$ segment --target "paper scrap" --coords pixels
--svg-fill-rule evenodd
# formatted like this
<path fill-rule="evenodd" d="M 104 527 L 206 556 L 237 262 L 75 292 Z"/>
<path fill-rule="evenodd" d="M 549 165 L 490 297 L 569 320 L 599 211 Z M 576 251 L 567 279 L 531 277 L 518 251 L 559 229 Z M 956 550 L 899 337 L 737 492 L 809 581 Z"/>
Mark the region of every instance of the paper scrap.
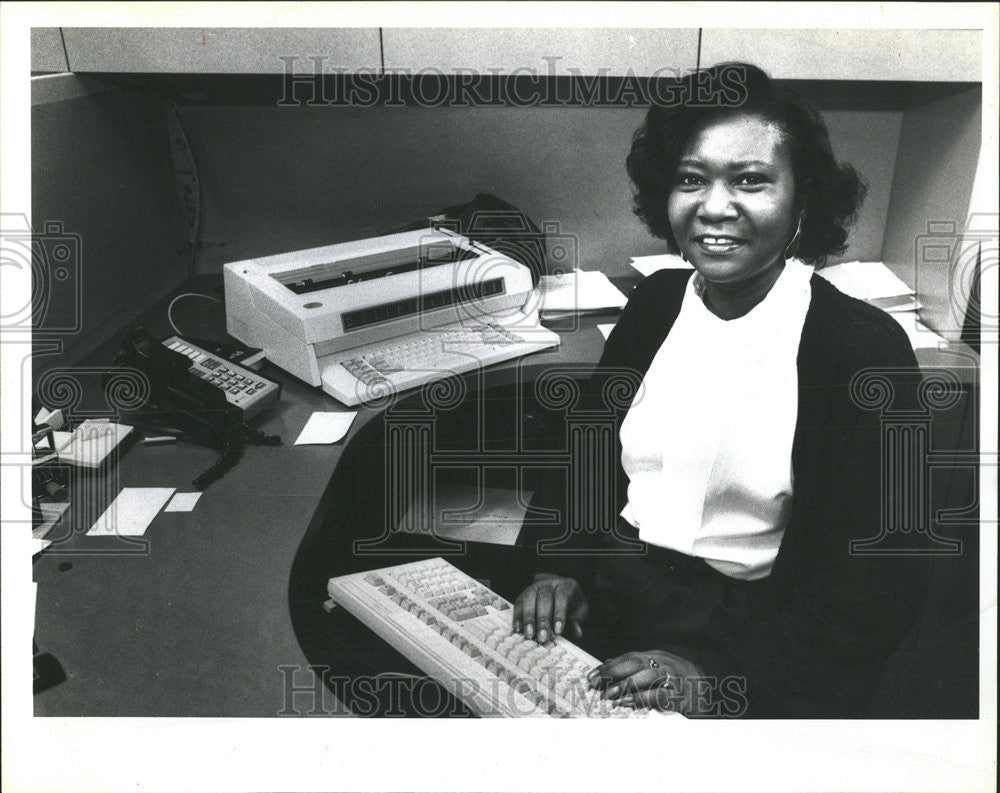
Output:
<path fill-rule="evenodd" d="M 647 256 L 632 257 L 630 265 L 645 276 L 649 276 L 654 272 L 664 269 L 681 269 L 692 270 L 693 266 L 678 255 L 669 254 Z"/>
<path fill-rule="evenodd" d="M 606 340 L 609 338 L 611 331 L 615 328 L 615 323 L 608 323 L 604 324 L 599 324 L 596 326 Z"/>
<path fill-rule="evenodd" d="M 399 525 L 400 532 L 429 534 L 445 539 L 513 546 L 522 527 L 532 492 L 511 490 L 499 488 L 456 487 L 434 492 L 434 506 L 424 503 L 413 502 Z"/>
<path fill-rule="evenodd" d="M 124 488 L 88 532 L 87 536 L 142 536 L 150 524 L 174 492 L 175 488 Z"/>
<path fill-rule="evenodd" d="M 176 492 L 164 509 L 165 512 L 191 512 L 202 495 L 201 490 L 194 492 Z"/>
<path fill-rule="evenodd" d="M 54 430 L 59 430 L 66 423 L 61 409 L 50 411 L 42 406 L 35 417 L 34 422 L 39 425 L 46 424 Z"/>
<path fill-rule="evenodd" d="M 347 412 L 313 412 L 294 444 L 295 445 L 318 444 L 331 444 L 340 440 L 347 434 L 358 411 L 349 411 Z"/>
<path fill-rule="evenodd" d="M 816 272 L 844 293 L 863 300 L 869 300 L 907 295 L 913 295 L 913 291 L 882 262 L 871 262 L 851 261 L 820 268 Z"/>

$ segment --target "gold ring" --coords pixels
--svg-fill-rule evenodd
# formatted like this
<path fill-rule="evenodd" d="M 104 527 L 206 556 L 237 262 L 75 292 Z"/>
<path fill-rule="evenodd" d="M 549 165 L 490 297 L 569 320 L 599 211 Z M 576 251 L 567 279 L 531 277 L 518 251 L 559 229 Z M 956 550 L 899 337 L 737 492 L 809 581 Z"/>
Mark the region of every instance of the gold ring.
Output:
<path fill-rule="evenodd" d="M 656 660 L 651 657 L 648 659 L 649 663 L 649 668 L 654 669 L 659 668 L 659 665 Z"/>

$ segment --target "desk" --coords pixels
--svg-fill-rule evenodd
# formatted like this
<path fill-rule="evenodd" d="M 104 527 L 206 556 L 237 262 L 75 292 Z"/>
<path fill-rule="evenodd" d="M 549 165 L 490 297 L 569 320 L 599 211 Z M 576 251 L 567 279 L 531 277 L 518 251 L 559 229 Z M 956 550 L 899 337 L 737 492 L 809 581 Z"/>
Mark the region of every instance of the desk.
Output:
<path fill-rule="evenodd" d="M 117 541 L 83 536 L 92 522 L 85 518 L 59 543 L 34 561 L 34 578 L 38 585 L 35 638 L 40 651 L 54 654 L 66 671 L 67 681 L 33 698 L 38 716 L 181 716 L 262 717 L 309 712 L 310 708 L 288 706 L 289 669 L 305 672 L 308 663 L 342 663 L 344 670 L 370 649 L 379 661 L 377 644 L 348 650 L 342 638 L 321 633 L 331 623 L 320 611 L 326 577 L 344 571 L 350 557 L 332 560 L 310 555 L 327 519 L 353 515 L 358 503 L 333 474 L 352 443 L 380 413 L 362 408 L 346 440 L 338 445 L 294 447 L 292 443 L 313 411 L 341 409 L 331 399 L 268 364 L 263 372 L 283 383 L 282 401 L 260 416 L 255 426 L 284 440 L 281 447 L 249 447 L 239 465 L 209 487 L 192 513 L 160 513 L 146 533 L 143 553 L 123 553 L 107 544 Z M 95 519 L 123 486 L 168 486 L 187 491 L 193 476 L 215 461 L 216 452 L 187 444 L 148 448 L 138 444 L 126 453 L 115 471 L 94 481 L 102 484 L 87 511 Z M 586 368 L 595 364 L 604 343 L 595 323 L 612 319 L 587 317 L 576 330 L 563 333 L 563 347 L 524 359 L 528 364 Z M 471 567 L 501 574 L 513 552 L 490 548 L 489 552 L 468 560 Z M 921 364 L 954 367 L 964 383 L 974 382 L 976 372 L 946 354 L 921 353 Z M 490 384 L 505 385 L 515 379 L 513 363 L 490 369 Z M 346 715 L 346 708 L 328 692 L 315 713 Z M 168 335 L 159 311 L 145 322 L 155 335 Z M 97 351 L 93 362 L 106 365 L 115 352 L 112 344 Z M 960 417 L 953 432 L 971 434 L 973 423 Z M 193 335 L 212 337 L 211 330 L 181 327 Z M 965 574 L 977 575 L 978 567 L 966 559 Z M 358 486 L 376 492 L 380 482 L 360 482 Z M 309 677 L 294 677 L 295 686 L 309 685 Z M 949 503 L 968 503 L 949 493 Z M 975 601 L 979 588 L 968 587 Z"/>
<path fill-rule="evenodd" d="M 63 666 L 68 680 L 34 697 L 36 716 L 178 716 L 267 717 L 283 713 L 286 679 L 281 667 L 305 668 L 307 661 L 289 618 L 289 579 L 297 549 L 332 506 L 329 492 L 333 474 L 346 446 L 378 412 L 362 407 L 346 440 L 332 446 L 293 446 L 293 442 L 313 411 L 344 409 L 325 395 L 267 363 L 262 373 L 282 383 L 282 400 L 259 417 L 253 425 L 284 440 L 280 447 L 248 447 L 240 464 L 206 490 L 192 513 L 160 513 L 145 534 L 146 550 L 115 539 L 84 536 L 121 487 L 173 487 L 186 492 L 193 477 L 216 460 L 217 452 L 186 443 L 148 447 L 138 443 L 125 453 L 114 471 L 90 481 L 96 486 L 84 505 L 75 493 L 72 510 L 79 517 L 67 536 L 33 562 L 37 593 L 35 639 L 40 651 L 53 654 Z M 562 347 L 529 357 L 532 363 L 593 366 L 604 344 L 594 319 L 588 318 L 578 330 L 564 333 Z M 219 316 L 202 326 L 179 323 L 192 336 L 219 337 Z M 161 307 L 143 320 L 158 337 L 169 335 Z M 115 354 L 117 342 L 101 347 L 87 363 L 106 367 Z M 325 701 L 324 713 L 345 713 L 333 697 Z"/>

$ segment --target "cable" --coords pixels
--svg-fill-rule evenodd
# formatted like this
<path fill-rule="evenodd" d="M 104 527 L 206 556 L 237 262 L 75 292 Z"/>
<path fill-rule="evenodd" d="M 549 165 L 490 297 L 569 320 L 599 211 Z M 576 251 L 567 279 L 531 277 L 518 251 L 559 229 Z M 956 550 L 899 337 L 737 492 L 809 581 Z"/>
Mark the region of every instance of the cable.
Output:
<path fill-rule="evenodd" d="M 185 335 L 177 328 L 172 319 L 172 308 L 177 301 L 185 297 L 198 297 L 210 300 L 217 303 L 222 303 L 219 299 L 212 296 L 196 292 L 187 292 L 174 297 L 169 304 L 167 310 L 167 316 L 168 322 L 175 333 L 180 336 Z"/>
<path fill-rule="evenodd" d="M 255 445 L 278 445 L 282 444 L 280 436 L 272 435 L 266 435 L 261 431 L 252 429 L 245 422 L 228 428 L 222 444 L 222 454 L 212 465 L 193 480 L 192 485 L 199 490 L 203 490 L 210 484 L 220 478 L 239 462 L 245 449 L 246 442 Z"/>
<path fill-rule="evenodd" d="M 197 252 L 198 240 L 196 238 L 190 242 L 190 257 L 188 267 L 188 281 L 191 289 L 196 289 Z"/>
<path fill-rule="evenodd" d="M 220 478 L 240 461 L 245 447 L 245 435 L 242 429 L 247 425 L 239 425 L 228 430 L 222 445 L 222 454 L 212 465 L 193 480 L 192 485 L 196 490 L 203 490 L 214 481 Z"/>
<path fill-rule="evenodd" d="M 174 178 L 182 208 L 183 218 L 191 253 L 188 268 L 188 278 L 191 289 L 195 289 L 195 281 L 197 266 L 197 253 L 200 235 L 201 195 L 197 165 L 181 120 L 180 110 L 176 102 L 171 102 L 167 110 L 167 122 L 170 139 Z"/>

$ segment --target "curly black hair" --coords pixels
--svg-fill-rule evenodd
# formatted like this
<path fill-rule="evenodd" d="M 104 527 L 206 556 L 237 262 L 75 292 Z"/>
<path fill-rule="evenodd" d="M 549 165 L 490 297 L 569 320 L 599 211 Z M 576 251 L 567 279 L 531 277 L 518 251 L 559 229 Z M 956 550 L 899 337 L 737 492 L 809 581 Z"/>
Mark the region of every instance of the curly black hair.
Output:
<path fill-rule="evenodd" d="M 672 253 L 680 252 L 668 221 L 667 204 L 675 183 L 678 162 L 694 136 L 713 120 L 738 115 L 753 115 L 777 124 L 790 148 L 798 207 L 803 213 L 801 235 L 795 256 L 810 263 L 822 264 L 827 256 L 845 251 L 848 231 L 867 189 L 852 165 L 837 163 L 830 144 L 828 130 L 820 114 L 796 93 L 777 84 L 758 67 L 745 63 L 725 63 L 685 76 L 675 92 L 676 102 L 651 106 L 634 139 L 625 165 L 635 188 L 635 211 L 653 235 L 666 240 Z"/>

